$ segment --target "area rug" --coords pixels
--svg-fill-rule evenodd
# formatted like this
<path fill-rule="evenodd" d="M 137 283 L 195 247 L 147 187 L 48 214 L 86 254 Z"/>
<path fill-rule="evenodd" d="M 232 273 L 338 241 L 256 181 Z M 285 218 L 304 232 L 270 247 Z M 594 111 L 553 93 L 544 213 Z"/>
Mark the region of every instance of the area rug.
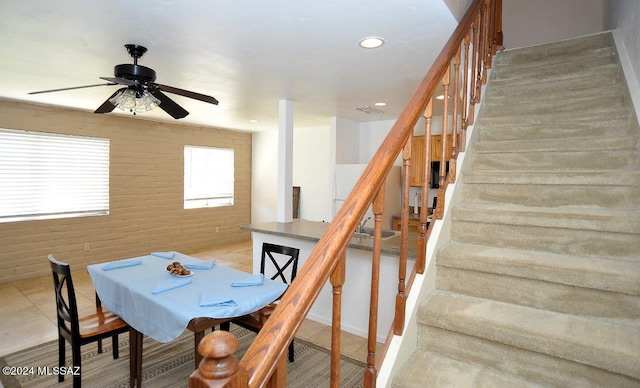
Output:
<path fill-rule="evenodd" d="M 142 379 L 142 387 L 187 387 L 190 374 L 194 371 L 193 333 L 187 330 L 181 337 L 169 343 L 159 343 L 147 337 L 144 340 Z M 111 350 L 111 339 L 103 341 L 103 354 L 97 354 L 97 344 L 89 344 L 82 347 L 82 384 L 86 387 L 129 387 L 128 335 L 121 335 L 119 340 L 120 358 L 113 361 Z M 14 353 L 0 358 L 0 367 L 34 367 L 34 373 L 20 376 L 9 376 L 4 373 L 0 373 L 0 379 L 6 388 L 23 387 L 33 388 L 42 387 L 72 387 L 72 377 L 68 375 L 63 383 L 57 383 L 57 376 L 38 374 L 38 366 L 42 372 L 46 366 L 51 372 L 57 364 L 57 341 L 53 341 L 35 347 Z M 287 365 L 287 379 L 288 387 L 329 387 L 330 361 L 330 354 L 327 349 L 296 338 L 295 345 L 295 361 Z M 363 387 L 363 376 L 365 364 L 342 355 L 340 366 L 340 387 Z M 239 360 L 255 338 L 255 334 L 245 329 L 232 325 L 232 331 L 239 340 L 239 350 L 235 355 Z M 71 366 L 71 348 L 67 345 L 67 366 Z"/>

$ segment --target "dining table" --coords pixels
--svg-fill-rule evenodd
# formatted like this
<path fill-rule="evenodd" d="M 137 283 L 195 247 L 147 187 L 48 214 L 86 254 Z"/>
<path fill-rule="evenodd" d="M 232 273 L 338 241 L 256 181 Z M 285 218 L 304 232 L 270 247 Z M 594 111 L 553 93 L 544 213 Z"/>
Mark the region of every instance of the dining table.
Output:
<path fill-rule="evenodd" d="M 142 355 L 143 334 L 163 344 L 177 339 L 187 328 L 195 333 L 194 356 L 196 369 L 201 357 L 196 347 L 203 336 L 204 328 L 229 322 L 233 318 L 254 312 L 276 300 L 285 292 L 288 284 L 266 278 L 261 274 L 251 274 L 225 266 L 216 264 L 214 260 L 203 260 L 175 251 L 152 252 L 148 255 L 90 265 L 87 268 L 98 298 L 105 307 L 119 316 L 130 325 L 130 385 L 141 387 Z M 171 273 L 169 269 L 177 263 L 188 270 L 188 274 Z"/>

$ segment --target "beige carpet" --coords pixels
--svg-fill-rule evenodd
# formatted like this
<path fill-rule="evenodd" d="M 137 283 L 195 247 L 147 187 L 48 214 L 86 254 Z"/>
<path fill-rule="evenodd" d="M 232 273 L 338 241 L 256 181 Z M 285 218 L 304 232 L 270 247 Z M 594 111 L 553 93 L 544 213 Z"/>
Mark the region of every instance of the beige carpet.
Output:
<path fill-rule="evenodd" d="M 143 387 L 188 387 L 188 376 L 193 372 L 193 334 L 189 330 L 176 340 L 166 344 L 162 344 L 145 337 L 143 355 Z M 82 384 L 87 387 L 129 387 L 128 335 L 120 335 L 120 359 L 112 360 L 110 340 L 105 341 L 105 351 L 98 355 L 96 344 L 89 344 L 82 348 Z M 58 383 L 56 376 L 37 375 L 38 367 L 57 367 L 57 340 L 48 343 L 8 355 L 0 359 L 0 366 L 21 367 L 34 367 L 34 375 L 18 376 L 12 377 L 2 373 L 0 378 L 5 387 L 27 387 L 31 388 L 42 387 L 72 387 L 72 377 L 66 377 L 64 383 Z M 295 340 L 295 361 L 288 364 L 288 387 L 329 387 L 330 353 L 325 349 L 302 340 Z M 358 361 L 343 356 L 341 362 L 341 387 L 362 387 L 364 364 Z M 232 332 L 238 337 L 240 344 L 236 357 L 240 359 L 256 336 L 251 332 L 232 324 Z M 67 345 L 67 365 L 71 366 L 71 350 Z"/>

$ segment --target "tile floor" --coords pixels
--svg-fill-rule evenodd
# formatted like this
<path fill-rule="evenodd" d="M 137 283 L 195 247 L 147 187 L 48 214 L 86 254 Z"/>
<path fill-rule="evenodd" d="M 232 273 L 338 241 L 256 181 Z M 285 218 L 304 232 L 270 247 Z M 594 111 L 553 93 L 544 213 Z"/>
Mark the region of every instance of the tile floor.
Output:
<path fill-rule="evenodd" d="M 53 289 L 53 282 L 50 275 L 38 278 L 0 284 L 0 356 L 56 339 L 56 316 Z M 251 240 L 205 250 L 188 253 L 195 257 L 206 259 L 215 259 L 217 264 L 226 265 L 247 272 L 252 273 L 252 247 Z M 89 312 L 95 308 L 95 296 L 92 282 L 86 270 L 73 271 L 73 277 L 80 313 L 85 309 Z M 296 337 L 329 348 L 331 340 L 331 327 L 307 319 L 300 328 Z M 341 340 L 342 353 L 365 362 L 367 353 L 366 338 L 343 332 Z"/>

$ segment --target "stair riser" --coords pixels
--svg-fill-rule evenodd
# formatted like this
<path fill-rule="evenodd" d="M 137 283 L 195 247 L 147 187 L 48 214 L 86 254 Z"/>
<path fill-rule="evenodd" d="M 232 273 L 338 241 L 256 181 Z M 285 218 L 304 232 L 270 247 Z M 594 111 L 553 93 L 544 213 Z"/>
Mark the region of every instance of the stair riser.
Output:
<path fill-rule="evenodd" d="M 565 79 L 588 76 L 594 76 L 602 73 L 602 69 L 613 68 L 618 68 L 617 57 L 610 56 L 608 57 L 601 57 L 595 58 L 588 63 L 580 62 L 574 62 L 564 65 L 559 66 L 555 64 L 518 69 L 511 69 L 507 71 L 492 73 L 492 80 L 501 81 L 509 80 L 514 85 L 536 83 L 543 81 L 547 81 Z"/>
<path fill-rule="evenodd" d="M 461 185 L 462 195 L 466 203 L 482 204 L 487 203 L 500 203 L 539 207 L 578 206 L 589 206 L 606 208 L 633 209 L 640 208 L 640 196 L 638 192 L 640 188 L 636 187 L 614 186 L 596 186 L 588 185 L 584 186 L 572 185 L 553 185 L 499 184 L 488 182 L 484 184 L 467 184 Z"/>
<path fill-rule="evenodd" d="M 637 234 L 616 233 L 587 230 L 579 230 L 515 225 L 493 224 L 454 220 L 451 229 L 451 239 L 456 242 L 470 244 L 549 252 L 561 254 L 593 256 L 634 261 L 640 261 L 640 240 Z"/>
<path fill-rule="evenodd" d="M 628 120 L 620 120 L 604 121 L 573 124 L 569 123 L 562 125 L 546 126 L 548 125 L 520 125 L 500 128 L 488 127 L 480 123 L 478 126 L 481 141 L 503 141 L 526 139 L 536 140 L 541 139 L 561 139 L 583 137 L 616 137 L 629 135 L 631 131 L 629 129 Z"/>
<path fill-rule="evenodd" d="M 513 88 L 511 93 L 504 93 L 501 95 L 495 95 L 487 96 L 484 102 L 484 107 L 488 107 L 492 108 L 498 106 L 514 108 L 525 104 L 540 107 L 556 108 L 557 104 L 573 101 L 593 100 L 602 105 L 607 105 L 603 100 L 620 99 L 621 103 L 624 96 L 624 90 L 620 84 L 611 84 L 599 86 L 597 91 L 590 89 L 583 89 L 572 91 L 568 90 L 556 95 L 550 94 L 549 91 L 542 91 L 535 93 L 527 88 Z M 594 98 L 594 94 L 598 94 L 602 97 Z"/>
<path fill-rule="evenodd" d="M 473 169 L 482 170 L 527 171 L 569 171 L 592 170 L 619 170 L 632 168 L 636 152 L 631 150 L 613 151 L 594 151 L 590 150 L 582 152 L 550 152 L 475 154 L 473 156 Z"/>
<path fill-rule="evenodd" d="M 491 105 L 484 108 L 484 117 L 509 116 L 517 120 L 516 116 L 525 115 L 546 115 L 550 114 L 574 112 L 578 115 L 586 109 L 592 112 L 607 111 L 613 107 L 620 108 L 624 108 L 624 100 L 622 94 L 613 96 L 609 96 L 605 99 L 596 98 L 586 99 L 570 99 L 558 101 L 546 101 L 518 103 L 512 102 L 501 105 Z"/>
<path fill-rule="evenodd" d="M 495 59 L 495 63 L 498 65 L 509 63 L 530 63 L 541 59 L 544 60 L 551 57 L 564 56 L 572 57 L 575 55 L 582 55 L 586 52 L 594 51 L 598 51 L 604 48 L 610 48 L 614 46 L 613 40 L 610 34 L 599 34 L 596 35 L 561 41 L 554 42 L 542 45 L 529 47 L 525 49 L 510 50 L 506 50 L 498 54 Z"/>
<path fill-rule="evenodd" d="M 472 296 L 512 303 L 559 312 L 577 315 L 599 317 L 608 319 L 623 320 L 640 319 L 640 297 L 636 295 L 623 294 L 531 279 L 494 274 L 490 273 L 438 266 L 437 272 L 436 289 L 450 291 Z"/>
<path fill-rule="evenodd" d="M 421 348 L 463 361 L 475 364 L 486 365 L 492 369 L 511 374 L 530 381 L 535 381 L 543 385 L 561 387 L 594 386 L 637 387 L 638 381 L 621 375 L 567 360 L 563 360 L 538 353 L 451 331 L 425 325 L 420 325 L 418 331 L 419 338 L 418 343 Z"/>
<path fill-rule="evenodd" d="M 564 51 L 547 52 L 541 55 L 522 55 L 518 58 L 513 57 L 512 52 L 506 51 L 499 53 L 495 60 L 494 69 L 498 70 L 507 67 L 507 71 L 524 69 L 533 67 L 554 65 L 559 66 L 571 66 L 576 63 L 590 62 L 597 58 L 617 56 L 617 50 L 611 45 L 606 45 L 602 47 L 586 50 L 568 55 Z"/>
<path fill-rule="evenodd" d="M 586 95 L 594 96 L 594 93 L 600 88 L 604 88 L 608 90 L 622 88 L 626 85 L 623 75 L 619 68 L 611 67 L 606 67 L 603 72 L 593 76 L 575 78 L 561 79 L 551 82 L 528 84 L 525 88 L 521 85 L 512 85 L 507 81 L 492 81 L 491 88 L 487 89 L 486 96 L 484 103 L 491 104 L 494 99 L 507 99 L 507 102 L 522 100 L 529 98 L 558 99 L 565 99 L 570 95 L 578 97 Z"/>
<path fill-rule="evenodd" d="M 577 138 L 569 142 L 565 140 L 550 139 L 532 140 L 498 141 L 479 141 L 473 145 L 473 154 L 492 153 L 529 153 L 538 152 L 542 153 L 557 152 L 564 153 L 585 152 L 611 150 L 612 151 L 627 150 L 635 152 L 636 137 L 626 136 L 625 137 L 583 138 Z"/>

